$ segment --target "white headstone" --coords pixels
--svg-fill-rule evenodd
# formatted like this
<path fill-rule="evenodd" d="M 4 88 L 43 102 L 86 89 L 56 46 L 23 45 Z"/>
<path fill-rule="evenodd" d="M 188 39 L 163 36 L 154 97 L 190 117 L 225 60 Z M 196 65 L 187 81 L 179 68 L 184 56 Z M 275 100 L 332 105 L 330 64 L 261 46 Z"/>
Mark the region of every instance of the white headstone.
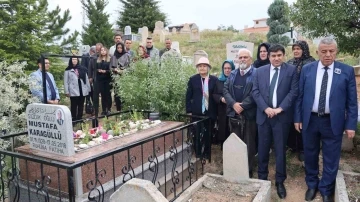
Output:
<path fill-rule="evenodd" d="M 171 32 L 173 33 L 171 34 L 177 34 L 177 29 L 174 27 L 173 27 Z"/>
<path fill-rule="evenodd" d="M 155 28 L 153 34 L 156 35 L 160 34 L 161 31 L 164 30 L 164 22 L 160 21 L 157 21 L 155 24 Z"/>
<path fill-rule="evenodd" d="M 253 53 L 254 47 L 254 43 L 242 41 L 237 41 L 235 42 L 229 43 L 226 45 L 227 55 L 227 60 L 233 60 L 234 64 L 236 64 L 238 63 L 237 54 L 239 50 L 239 49 L 244 48 L 248 49 L 249 51 Z"/>
<path fill-rule="evenodd" d="M 129 26 L 125 26 L 124 33 L 126 35 L 131 35 L 131 27 Z"/>
<path fill-rule="evenodd" d="M 200 41 L 200 34 L 198 26 L 195 24 L 193 24 L 191 28 L 190 35 L 190 42 L 196 42 Z"/>
<path fill-rule="evenodd" d="M 238 183 L 244 180 L 250 179 L 249 178 L 248 158 L 247 151 L 247 145 L 234 133 L 232 133 L 226 140 L 223 145 L 223 168 L 224 178 L 228 181 Z"/>
<path fill-rule="evenodd" d="M 149 181 L 136 178 L 133 178 L 124 184 L 116 191 L 110 196 L 110 202 L 169 202 L 156 187 Z"/>
<path fill-rule="evenodd" d="M 160 34 L 159 39 L 160 37 L 160 43 L 164 43 L 165 41 L 166 36 L 166 32 L 163 30 L 162 30 L 158 33 Z"/>
<path fill-rule="evenodd" d="M 148 33 L 149 35 L 148 31 L 148 27 L 144 26 L 141 30 L 141 35 L 142 41 L 141 39 L 142 45 L 144 45 L 145 47 L 146 43 L 146 39 L 148 38 Z"/>
<path fill-rule="evenodd" d="M 138 34 L 141 34 L 142 32 L 142 28 L 138 28 Z"/>
<path fill-rule="evenodd" d="M 29 104 L 26 109 L 27 121 L 27 125 L 29 138 L 30 148 L 37 150 L 52 153 L 64 156 L 69 156 L 74 155 L 74 148 L 73 133 L 72 120 L 71 113 L 68 107 L 62 105 L 58 105 L 42 104 L 37 103 L 35 104 Z"/>
<path fill-rule="evenodd" d="M 176 50 L 177 52 L 181 54 L 179 43 L 178 41 L 173 41 L 171 47 L 171 48 Z"/>
<path fill-rule="evenodd" d="M 194 53 L 194 58 L 193 63 L 194 61 L 194 66 L 196 65 L 198 61 L 201 57 L 205 57 L 208 58 L 208 54 L 203 50 L 199 50 Z"/>
<path fill-rule="evenodd" d="M 187 23 L 185 23 L 183 27 L 182 29 L 181 27 L 180 33 L 186 34 L 190 33 L 191 29 L 190 31 L 190 25 Z"/>
<path fill-rule="evenodd" d="M 90 46 L 88 45 L 83 45 L 79 47 L 79 54 L 80 56 L 86 53 L 89 53 L 90 49 Z"/>

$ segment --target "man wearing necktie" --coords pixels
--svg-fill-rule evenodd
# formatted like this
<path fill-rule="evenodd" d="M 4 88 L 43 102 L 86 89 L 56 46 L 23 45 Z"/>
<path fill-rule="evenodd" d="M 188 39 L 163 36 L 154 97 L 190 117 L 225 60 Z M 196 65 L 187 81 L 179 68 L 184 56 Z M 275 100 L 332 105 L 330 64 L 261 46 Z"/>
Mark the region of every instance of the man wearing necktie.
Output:
<path fill-rule="evenodd" d="M 60 98 L 57 86 L 56 85 L 53 75 L 49 72 L 50 64 L 49 60 L 46 57 L 45 60 L 46 79 L 47 103 L 50 104 L 59 104 Z M 40 68 L 36 71 L 31 73 L 30 76 L 30 90 L 33 96 L 38 97 L 41 102 L 44 102 L 43 92 L 42 73 L 42 69 L 41 58 L 39 58 L 37 62 L 38 62 L 38 67 Z"/>
<path fill-rule="evenodd" d="M 335 61 L 337 52 L 337 44 L 335 40 L 331 38 L 324 38 L 320 40 L 317 52 L 319 60 L 304 66 L 301 72 L 299 83 L 299 96 L 296 102 L 294 121 L 296 130 L 301 131 L 303 139 L 305 160 L 306 181 L 308 189 L 305 195 L 305 200 L 309 201 L 314 199 L 318 190 L 320 191 L 324 202 L 335 201 L 333 197 L 336 177 L 338 170 L 341 150 L 342 138 L 344 129 L 349 139 L 355 137 L 355 130 L 357 126 L 358 111 L 357 102 L 357 94 L 354 70 L 351 66 Z M 321 181 L 319 178 L 319 162 L 320 143 L 322 144 L 323 170 Z"/>
<path fill-rule="evenodd" d="M 286 146 L 291 122 L 292 124 L 294 104 L 298 93 L 298 79 L 296 67 L 283 62 L 285 54 L 285 50 L 283 46 L 276 44 L 269 47 L 269 59 L 271 64 L 263 66 L 258 68 L 254 76 L 253 89 L 252 95 L 257 105 L 256 121 L 258 126 L 258 175 L 259 179 L 266 180 L 268 179 L 268 173 L 269 153 L 272 142 L 274 142 L 276 165 L 276 184 L 278 196 L 282 199 L 286 197 L 286 190 L 284 184 L 286 177 Z"/>

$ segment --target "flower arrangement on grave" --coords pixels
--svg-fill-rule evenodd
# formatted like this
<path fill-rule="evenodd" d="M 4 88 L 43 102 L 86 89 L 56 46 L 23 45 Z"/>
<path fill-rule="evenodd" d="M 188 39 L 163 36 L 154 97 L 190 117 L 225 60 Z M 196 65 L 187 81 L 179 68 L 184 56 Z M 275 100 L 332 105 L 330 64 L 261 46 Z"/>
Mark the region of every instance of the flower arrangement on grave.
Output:
<path fill-rule="evenodd" d="M 98 145 L 110 140 L 114 139 L 119 138 L 133 134 L 141 130 L 145 130 L 157 126 L 162 122 L 160 120 L 156 120 L 152 121 L 148 119 L 144 119 L 141 112 L 134 112 L 130 113 L 130 120 L 122 120 L 118 122 L 104 117 L 102 124 L 95 128 L 90 128 L 89 124 L 87 123 L 82 124 L 82 130 L 79 130 L 73 133 L 75 148 L 76 151 Z"/>

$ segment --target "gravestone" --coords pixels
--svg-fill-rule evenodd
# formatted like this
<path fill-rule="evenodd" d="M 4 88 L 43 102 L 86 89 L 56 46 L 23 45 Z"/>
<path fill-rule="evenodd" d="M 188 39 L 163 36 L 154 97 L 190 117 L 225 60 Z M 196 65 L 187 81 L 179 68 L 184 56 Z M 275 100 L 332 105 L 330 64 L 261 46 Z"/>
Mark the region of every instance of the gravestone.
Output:
<path fill-rule="evenodd" d="M 208 58 L 208 54 L 203 50 L 199 50 L 194 53 L 194 58 L 193 63 L 194 61 L 194 66 L 196 65 L 198 61 L 201 57 L 205 57 Z"/>
<path fill-rule="evenodd" d="M 142 32 L 142 28 L 138 28 L 138 34 L 142 35 L 141 34 Z"/>
<path fill-rule="evenodd" d="M 236 182 L 238 183 L 244 180 L 250 179 L 249 178 L 248 158 L 247 151 L 247 145 L 234 133 L 232 133 L 226 140 L 223 145 L 223 171 L 225 180 L 232 182 Z"/>
<path fill-rule="evenodd" d="M 177 34 L 177 29 L 174 27 L 173 27 L 171 32 L 173 33 L 171 34 Z"/>
<path fill-rule="evenodd" d="M 195 24 L 193 24 L 191 28 L 190 37 L 190 42 L 196 42 L 200 41 L 200 34 L 198 26 Z"/>
<path fill-rule="evenodd" d="M 30 104 L 26 107 L 27 125 L 30 147 L 32 149 L 64 156 L 70 156 L 74 155 L 73 129 L 72 124 L 72 120 L 71 113 L 68 107 L 60 105 L 51 105 L 47 104 L 33 103 L 35 104 Z"/>
<path fill-rule="evenodd" d="M 132 202 L 168 202 L 168 201 L 155 186 L 154 184 L 153 184 L 149 181 L 136 178 L 133 178 L 127 182 L 123 185 L 116 191 L 110 196 L 110 202 L 127 202 L 125 201 Z"/>
<path fill-rule="evenodd" d="M 155 24 L 155 28 L 153 34 L 155 35 L 159 35 L 162 30 L 163 32 L 164 28 L 164 22 L 160 21 L 157 21 Z"/>
<path fill-rule="evenodd" d="M 171 48 L 176 50 L 177 52 L 181 54 L 180 47 L 179 46 L 179 42 L 177 41 L 173 41 L 171 47 Z"/>
<path fill-rule="evenodd" d="M 124 31 L 125 35 L 131 35 L 131 27 L 129 26 L 125 26 L 125 27 Z"/>
<path fill-rule="evenodd" d="M 187 23 L 185 23 L 183 27 L 182 29 L 181 27 L 180 33 L 182 34 L 186 34 L 190 33 L 191 29 L 190 31 L 190 25 Z"/>
<path fill-rule="evenodd" d="M 146 44 L 146 40 L 148 37 L 148 33 L 149 35 L 148 31 L 148 27 L 144 26 L 141 30 L 141 36 L 142 40 L 141 41 L 143 46 L 147 45 Z"/>
<path fill-rule="evenodd" d="M 90 49 L 90 46 L 88 45 L 83 45 L 79 47 L 79 55 L 81 56 L 86 53 L 89 53 Z"/>
<path fill-rule="evenodd" d="M 161 30 L 159 34 L 160 34 L 159 39 L 160 37 L 160 43 L 164 43 L 165 41 L 166 36 L 166 32 L 163 30 Z"/>
<path fill-rule="evenodd" d="M 242 41 L 235 41 L 237 42 L 227 43 L 226 46 L 227 56 L 227 60 L 232 60 L 236 66 L 236 64 L 238 64 L 237 54 L 238 54 L 239 49 L 244 48 L 248 49 L 249 51 L 253 53 L 254 47 L 254 43 Z M 257 58 L 252 58 L 255 59 Z"/>

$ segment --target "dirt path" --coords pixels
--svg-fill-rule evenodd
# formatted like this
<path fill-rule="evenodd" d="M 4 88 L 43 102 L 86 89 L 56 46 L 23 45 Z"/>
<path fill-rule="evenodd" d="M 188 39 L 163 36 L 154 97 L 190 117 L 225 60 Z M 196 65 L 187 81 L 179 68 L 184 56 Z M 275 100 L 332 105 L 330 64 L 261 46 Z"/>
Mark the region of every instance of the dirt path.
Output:
<path fill-rule="evenodd" d="M 285 182 L 285 186 L 287 191 L 287 195 L 286 199 L 282 200 L 277 196 L 275 184 L 275 164 L 274 153 L 272 151 L 269 166 L 269 179 L 272 183 L 272 189 L 271 198 L 273 202 L 283 201 L 284 202 L 301 202 L 306 200 L 304 199 L 307 188 L 305 181 L 305 174 L 301 162 L 298 161 L 297 155 L 288 150 L 287 155 L 287 172 L 288 176 Z M 340 161 L 340 169 L 345 171 L 360 172 L 360 152 L 352 151 L 354 152 L 343 152 L 342 157 Z M 222 171 L 222 152 L 220 146 L 216 145 L 212 147 L 212 162 L 205 165 L 205 172 L 220 174 Z M 316 197 L 313 201 L 322 201 L 321 195 L 318 193 Z M 257 164 L 254 171 L 254 178 L 257 178 Z M 319 164 L 322 165 L 322 159 L 320 154 L 320 160 Z M 322 170 L 322 166 L 320 166 L 320 170 Z"/>

